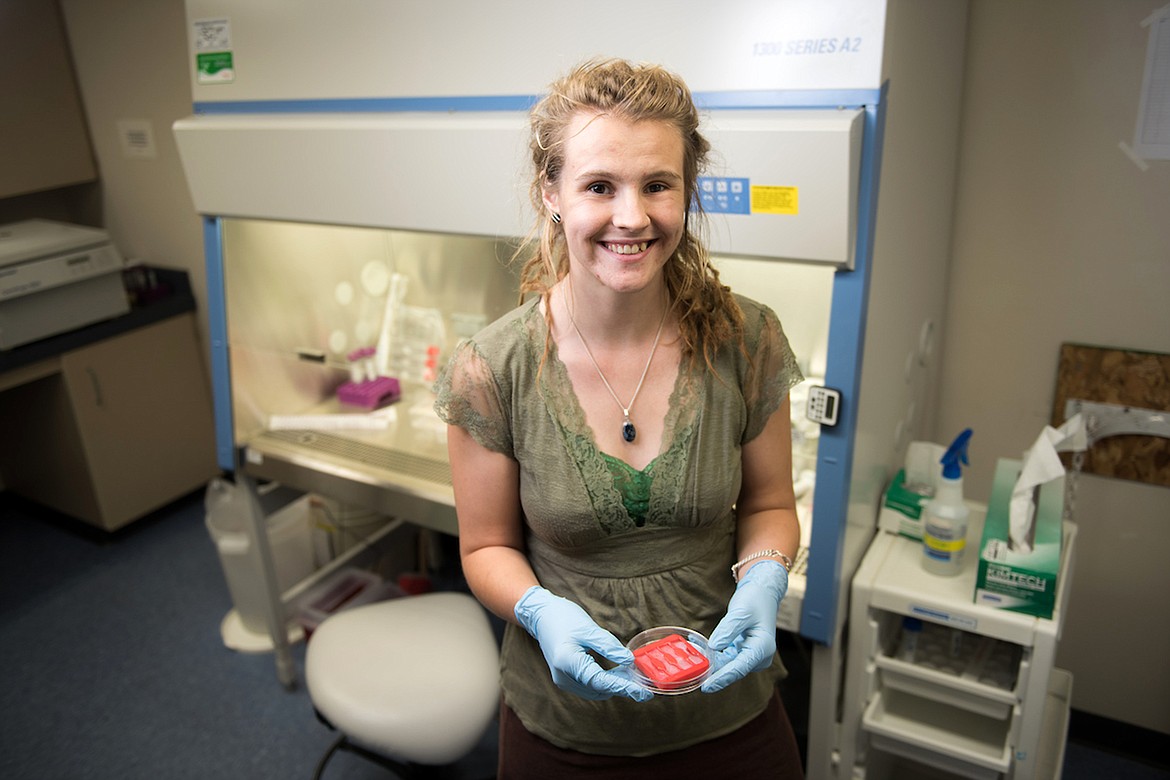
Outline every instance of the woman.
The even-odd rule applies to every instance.
[[[464,573],[476,596],[508,623],[502,650],[500,778],[653,777],[670,769],[730,776],[737,766],[762,776],[800,776],[795,740],[774,686],[785,672],[775,651],[776,614],[800,539],[792,485],[788,389],[803,378],[774,313],[722,287],[695,230],[696,185],[710,146],[698,132],[698,114],[686,84],[664,69],[613,60],[584,64],[557,82],[532,111],[533,201],[540,215],[535,253],[521,272],[521,292],[532,299],[459,346],[438,384],[437,411],[446,420]],[[682,696],[657,696],[629,676],[632,654],[623,644],[644,628],[683,625],[710,636],[715,670],[698,691]]]

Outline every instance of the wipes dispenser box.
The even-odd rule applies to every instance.
[[[925,506],[931,499],[933,491],[927,491],[920,488],[916,489],[907,482],[905,469],[900,469],[885,492],[879,514],[879,527],[914,539],[921,539],[923,535],[922,528],[922,513]]]
[[[1015,535],[1012,528],[1012,499],[1023,469],[1023,461],[1001,458],[997,464],[982,536],[974,601],[978,604],[1019,612],[1043,618],[1051,618],[1055,604],[1061,558],[1064,493],[1064,477],[1060,476],[1028,489],[1027,501],[1031,502],[1031,523],[1022,520],[1018,509]]]
[[[884,494],[878,517],[878,528],[921,541],[923,537],[923,510],[936,493],[939,472],[939,464],[946,448],[938,444],[927,442],[913,442],[908,446],[904,467],[897,472]]]

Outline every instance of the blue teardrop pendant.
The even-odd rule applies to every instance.
[[[622,438],[628,443],[632,443],[636,437],[636,428],[627,416],[622,425]]]

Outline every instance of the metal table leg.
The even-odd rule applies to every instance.
[[[297,671],[288,639],[287,619],[275,570],[275,564],[267,529],[266,516],[259,500],[255,481],[242,473],[236,473],[240,488],[246,493],[249,518],[247,525],[250,546],[257,554],[256,559],[260,566],[265,598],[265,618],[274,649],[277,676],[282,685],[289,689],[294,688],[297,680]]]

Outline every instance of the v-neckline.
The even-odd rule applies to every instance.
[[[590,495],[601,526],[612,532],[633,528],[634,523],[613,480],[606,458],[612,458],[636,473],[636,469],[621,457],[601,450],[568,374],[567,368],[560,358],[557,343],[548,340],[548,325],[540,306],[536,304],[530,312],[528,329],[537,362],[543,362],[543,368],[536,368],[539,393],[546,398],[547,406],[570,456],[574,460],[585,490]],[[688,461],[684,453],[689,447],[694,425],[703,404],[702,383],[696,381],[693,367],[684,359],[679,363],[669,401],[658,452],[646,465],[654,464],[655,474],[651,481],[647,521],[652,520],[657,511],[673,511],[678,502],[682,476]],[[605,519],[625,518],[623,522],[612,524]],[[601,475],[611,475],[607,481]]]
[[[663,423],[662,435],[655,454],[642,469],[638,469],[619,455],[603,450],[598,443],[596,432],[591,427],[566,366],[559,356],[559,346],[552,340],[547,363],[552,366],[556,374],[556,381],[571,400],[571,409],[562,410],[562,418],[569,428],[580,435],[585,435],[592,450],[598,457],[606,457],[620,462],[634,472],[643,473],[674,446],[676,425],[680,415],[679,405],[677,401],[687,367],[682,360],[678,365],[668,402],[668,410]],[[537,313],[542,323],[543,335],[547,337],[547,325],[542,314],[537,306]]]

